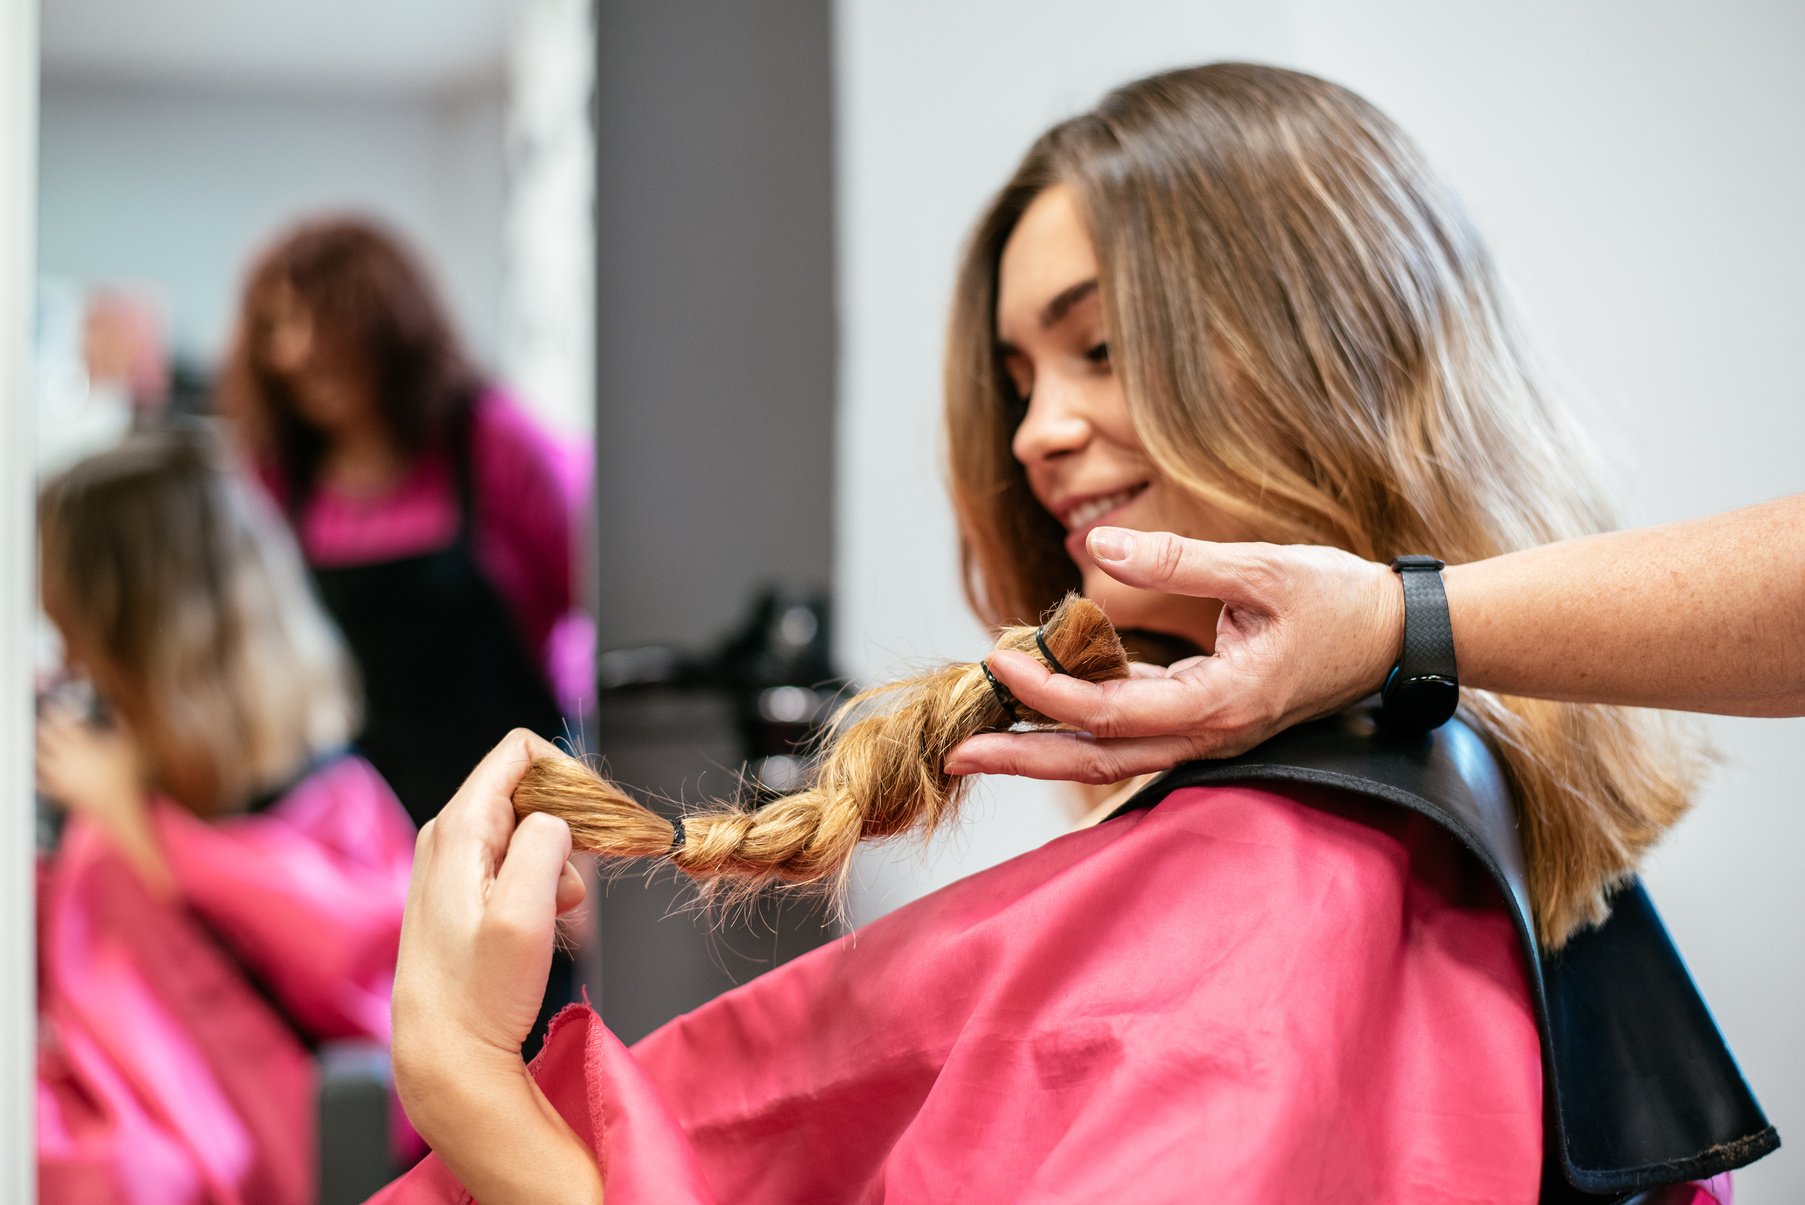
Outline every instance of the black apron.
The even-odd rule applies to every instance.
[[[473,548],[474,511],[470,439],[467,420],[450,439],[458,512],[455,538],[444,548],[391,560],[311,568],[321,597],[345,637],[361,673],[366,717],[357,747],[390,784],[418,826],[435,816],[478,762],[513,727],[526,727],[550,739],[562,734],[562,714],[501,595],[480,569]],[[295,506],[297,525],[305,505]]]
[[[561,709],[499,592],[482,571],[474,553],[474,498],[470,425],[467,415],[453,430],[449,443],[459,516],[452,543],[437,550],[385,561],[310,568],[321,598],[343,634],[361,673],[365,719],[356,747],[392,787],[417,826],[426,824],[447,803],[473,768],[513,727],[526,727],[550,739],[563,735]],[[551,1014],[576,998],[576,974],[570,954],[556,949],[541,1013],[526,1049],[536,1050]],[[298,491],[291,507],[299,531],[307,495]]]
[[[1301,725],[1233,759],[1182,764],[1155,780],[1111,814],[1151,807],[1179,788],[1206,785],[1302,784],[1330,788],[1423,815],[1451,834],[1496,884],[1510,913],[1524,952],[1542,1047],[1545,1111],[1542,1205],[1659,1202],[1667,1187],[1742,1167],[1779,1147],[1779,1138],[1751,1093],[1639,881],[1632,879],[1614,892],[1609,919],[1575,935],[1557,952],[1543,951],[1535,936],[1515,808],[1499,766],[1482,739],[1459,718],[1420,738],[1391,737],[1380,731],[1371,705]]]

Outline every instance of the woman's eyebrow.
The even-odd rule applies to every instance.
[[[1059,322],[1080,302],[1097,292],[1098,282],[1096,278],[1090,278],[1067,287],[1047,302],[1040,315],[1040,325],[1043,330],[1051,328]]]
[[[1039,318],[1039,324],[1042,330],[1050,329],[1063,320],[1075,306],[1098,292],[1098,282],[1095,277],[1075,283],[1062,290],[1045,304]],[[1005,339],[997,338],[995,345],[997,354],[1003,356],[1019,354],[1017,346]]]

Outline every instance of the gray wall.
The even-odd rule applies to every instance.
[[[763,0],[757,3],[597,0],[597,387],[598,644],[702,643],[730,625],[757,584],[778,581],[825,587],[831,575],[834,345],[830,45],[827,0]]]
[[[597,0],[597,190],[596,621],[599,648],[645,643],[710,644],[737,622],[754,591],[767,582],[825,590],[832,573],[834,355],[830,11],[828,0],[769,0],[731,4]],[[723,910],[699,908],[693,887],[666,874],[604,885],[596,894],[594,995],[611,1028],[626,1042],[835,932],[822,912],[801,899]],[[732,795],[740,749],[725,699],[656,694],[604,700],[596,711],[597,746],[611,775],[656,799]]]

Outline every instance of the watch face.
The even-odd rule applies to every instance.
[[[1426,731],[1444,724],[1454,714],[1459,702],[1458,683],[1445,677],[1430,675],[1402,678],[1395,669],[1382,691],[1383,713],[1387,726],[1401,730]]]

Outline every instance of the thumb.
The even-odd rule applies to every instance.
[[[1171,594],[1213,599],[1242,604],[1257,601],[1256,572],[1261,566],[1260,545],[1193,540],[1166,532],[1143,532],[1101,526],[1088,535],[1087,548],[1098,567],[1125,584]]]

